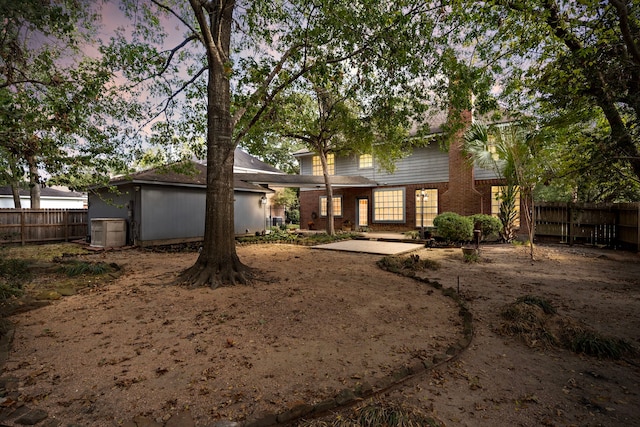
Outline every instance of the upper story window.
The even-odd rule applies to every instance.
[[[371,154],[360,154],[358,158],[358,167],[359,169],[363,169],[372,168],[373,166],[373,158]]]
[[[405,193],[404,188],[393,188],[389,189],[377,189],[373,191],[373,222],[405,222]]]
[[[312,157],[312,174],[315,176],[322,176],[323,174],[322,165],[321,161],[320,156],[316,155]],[[328,174],[331,175],[335,175],[335,157],[333,153],[327,154],[327,158]]]

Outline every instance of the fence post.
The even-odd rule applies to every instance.
[[[68,214],[69,214],[68,210],[63,212],[64,233],[64,241],[67,242],[68,242],[69,229],[68,218],[69,218]]]
[[[24,246],[25,244],[25,233],[26,229],[25,222],[25,213],[24,209],[21,209],[20,215],[21,227],[21,245]]]
[[[637,203],[637,209],[638,213],[636,223],[637,238],[636,243],[636,252],[640,253],[640,203]]]
[[[571,203],[566,203],[567,209],[567,242],[571,247],[573,244],[573,223],[572,214]]]

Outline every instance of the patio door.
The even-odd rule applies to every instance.
[[[357,207],[356,205],[357,214],[356,215],[357,219],[356,228],[364,227],[368,227],[369,201],[367,198],[356,198]]]

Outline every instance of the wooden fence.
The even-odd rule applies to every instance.
[[[640,203],[592,204],[557,203],[542,203],[535,207],[535,220],[536,240],[541,241],[554,241],[572,245],[577,243],[630,250],[640,252]]]
[[[0,209],[0,243],[19,243],[23,244],[39,242],[66,241],[86,238],[88,231],[88,211],[84,209]]]

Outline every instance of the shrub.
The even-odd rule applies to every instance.
[[[490,215],[482,214],[475,214],[470,217],[473,225],[474,226],[479,223],[482,234],[483,240],[488,240],[498,238],[502,229],[502,225],[501,221],[497,218]]]
[[[300,218],[300,213],[298,209],[290,209],[286,211],[286,217],[288,222],[294,224],[299,224]]]
[[[437,235],[446,240],[452,242],[461,242],[470,241],[473,237],[473,224],[470,217],[465,217],[455,213],[447,212],[439,215],[434,218],[434,225],[437,229]]]

